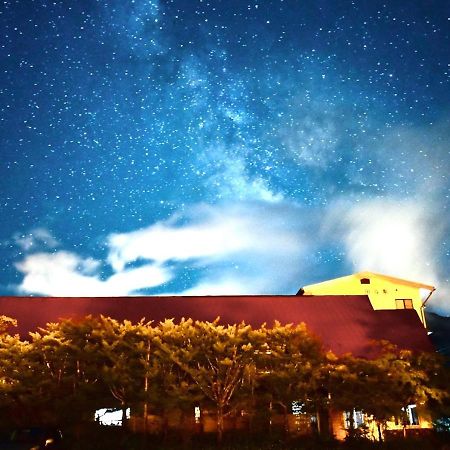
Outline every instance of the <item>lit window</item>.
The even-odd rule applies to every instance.
[[[396,309],[413,309],[413,303],[412,299],[397,299],[395,300],[396,304]]]
[[[123,411],[120,409],[103,408],[95,411],[95,420],[102,425],[115,426],[122,426]],[[130,407],[126,411],[126,418],[129,419],[130,417]]]
[[[419,425],[419,420],[417,412],[416,405],[415,404],[411,404],[406,407],[407,421],[409,426],[410,425]]]
[[[411,299],[405,299],[404,301],[405,309],[413,309],[413,303]]]
[[[293,401],[291,407],[292,405],[292,414],[295,415],[305,414],[304,409],[305,404],[298,401]]]
[[[194,409],[194,415],[195,423],[200,423],[201,413],[200,407],[199,406],[195,406]]]
[[[364,412],[356,410],[352,410],[354,411],[350,411],[344,412],[344,425],[346,429],[352,428],[351,427],[351,419],[353,422],[353,428],[357,428],[361,426],[365,423],[365,417]]]

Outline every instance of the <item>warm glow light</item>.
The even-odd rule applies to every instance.
[[[95,420],[102,425],[111,426],[122,426],[122,419],[123,413],[121,409],[102,408],[95,412]],[[126,418],[129,419],[130,417],[130,407],[126,411]]]
[[[201,416],[201,412],[200,407],[196,406],[194,408],[194,413],[195,423],[199,423],[200,421]]]

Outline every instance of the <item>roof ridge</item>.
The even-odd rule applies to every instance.
[[[399,282],[416,287],[423,288],[433,291],[437,289],[432,285],[414,281],[403,278],[387,275],[375,272],[369,271],[360,271],[352,275],[361,276],[366,276],[370,275],[383,278],[392,281]]]

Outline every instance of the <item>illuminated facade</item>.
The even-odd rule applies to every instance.
[[[399,413],[397,417],[393,417],[384,424],[382,435],[383,439],[387,435],[411,435],[425,432],[433,428],[432,419],[427,411],[415,404],[411,404],[403,408]],[[364,413],[363,411],[354,410],[345,412],[339,411],[330,411],[330,420],[332,432],[335,437],[340,440],[345,439],[351,427],[356,430],[360,430],[360,432],[370,439],[375,441],[379,440],[379,435],[380,431],[373,417]]]
[[[360,272],[352,275],[342,277],[310,285],[303,287],[304,295],[367,295],[374,310],[414,309],[426,328],[426,323],[424,311],[425,305],[431,295],[435,290],[434,286],[375,273],[371,272]]]
[[[77,319],[90,315],[104,315],[119,320],[139,321],[143,318],[157,322],[170,318],[179,321],[183,317],[203,321],[214,321],[218,316],[223,324],[231,324],[245,322],[257,328],[263,323],[272,324],[276,320],[283,324],[304,322],[311,331],[321,338],[325,350],[330,350],[337,355],[350,353],[357,357],[374,358],[373,340],[387,340],[403,349],[430,352],[434,351],[425,328],[423,306],[435,288],[423,284],[367,272],[361,273],[304,287],[297,295],[283,296],[211,296],[175,297],[69,297],[62,298],[46,297],[0,297],[0,314],[18,319],[17,332],[24,337],[48,323],[67,318]],[[355,427],[368,426],[369,436],[377,437],[375,423],[361,412],[330,411],[329,417],[325,422],[331,433],[338,439],[345,439],[351,419]],[[402,432],[409,430],[432,428],[426,413],[417,410],[416,405],[406,405],[401,420],[393,420],[386,425],[388,430]],[[309,434],[315,429],[322,431],[322,418],[303,413],[301,405],[294,402],[288,418],[288,431],[298,434]],[[215,431],[215,419],[208,414],[196,407],[193,411],[193,428],[205,432]],[[156,431],[160,428],[159,418],[155,416],[143,429]],[[138,418],[131,417],[130,424],[136,431],[143,427]],[[229,427],[243,427],[246,419],[245,414]],[[425,297],[421,296],[423,289],[429,293]],[[283,420],[275,415],[272,421]]]

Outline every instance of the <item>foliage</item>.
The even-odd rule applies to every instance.
[[[287,427],[287,416],[293,400],[297,401],[303,405],[303,411],[311,412],[316,409],[313,403],[314,393],[314,379],[316,373],[323,363],[324,355],[320,341],[315,337],[311,335],[303,323],[295,326],[291,324],[285,325],[276,322],[272,328],[261,327],[260,332],[264,337],[264,344],[256,359],[258,373],[257,380],[257,398],[266,402],[265,408],[271,408],[274,404],[281,405],[285,418],[285,427]]]
[[[213,404],[217,413],[218,440],[221,441],[223,432],[223,418],[231,409],[238,394],[244,387],[246,378],[250,374],[255,352],[262,344],[259,333],[254,333],[251,327],[243,323],[234,325],[223,326],[216,321],[212,323],[188,320],[184,320],[176,327],[171,321],[167,321],[161,325],[165,331],[157,341],[157,345],[166,357],[175,363],[190,379],[197,386],[199,391],[203,394],[203,398]],[[170,332],[166,332],[169,325]]]
[[[15,319],[2,315],[0,315],[0,335],[5,335],[11,327],[15,327],[17,326],[17,322]]]
[[[214,410],[217,420],[218,440],[222,439],[225,418],[244,411],[250,418],[258,410],[269,411],[270,405],[281,404],[286,416],[293,400],[299,401],[308,413],[322,413],[330,408],[351,411],[354,407],[373,417],[380,428],[393,416],[399,415],[403,407],[412,403],[425,406],[439,416],[448,416],[450,402],[448,369],[438,356],[400,350],[387,343],[381,343],[377,358],[368,360],[347,355],[340,357],[324,352],[320,342],[303,325],[282,325],[276,322],[271,328],[264,325],[256,329],[246,324],[223,325],[217,320],[213,322],[195,322],[189,319],[178,323],[168,320],[158,324],[121,322],[105,317],[87,317],[79,321],[66,320],[48,325],[25,340],[8,332],[15,320],[0,316],[0,415],[16,425],[49,424],[72,424],[92,421],[96,409],[103,407],[132,408],[134,415],[156,414],[167,419],[175,411],[192,420],[193,406],[201,406],[202,410]]]
[[[382,427],[386,422],[394,417],[399,417],[406,406],[412,404],[426,405],[430,407],[440,405],[448,396],[448,379],[444,383],[443,373],[443,365],[439,360],[438,356],[431,354],[416,354],[412,351],[400,350],[386,341],[379,344],[379,357],[369,360],[346,355],[336,360],[329,371],[328,386],[332,406],[339,410],[350,411],[354,409],[362,411],[373,418],[376,422],[378,427],[380,441]]]

